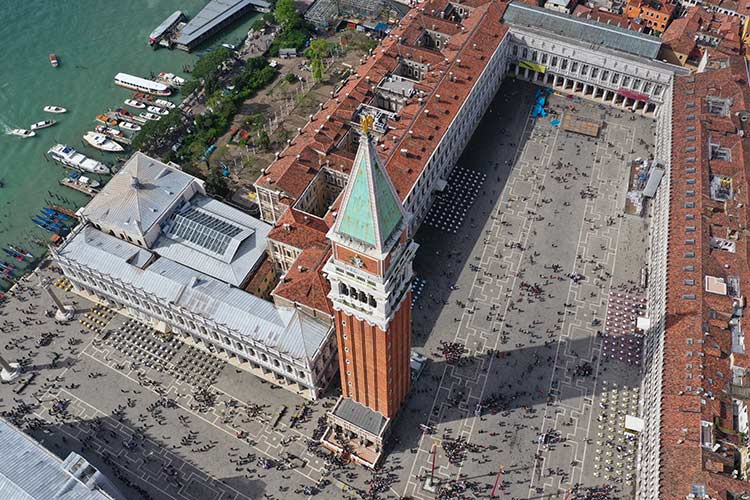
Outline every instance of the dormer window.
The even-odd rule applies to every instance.
[[[728,116],[730,111],[731,103],[731,99],[712,96],[707,96],[707,104],[708,112],[714,115],[721,116]]]

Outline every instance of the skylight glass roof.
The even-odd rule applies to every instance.
[[[175,215],[174,224],[170,231],[171,235],[182,240],[186,240],[214,253],[223,255],[234,238],[244,232],[242,228],[215,217],[194,207]]]

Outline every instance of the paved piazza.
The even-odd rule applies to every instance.
[[[71,294],[53,268],[41,270],[24,283],[30,287],[2,305],[3,354],[9,361],[24,359],[27,366],[21,382],[0,385],[0,410],[60,457],[76,450],[111,477],[131,498],[236,500],[268,498],[436,498],[423,488],[435,449],[436,475],[442,499],[489,497],[499,468],[503,470],[496,498],[563,498],[575,483],[616,486],[610,497],[632,497],[636,441],[622,433],[624,416],[638,414],[639,366],[602,357],[604,323],[611,292],[635,294],[646,254],[647,219],[623,215],[629,160],[649,155],[653,141],[654,121],[587,102],[551,95],[551,108],[606,121],[598,140],[565,132],[546,118],[530,119],[536,86],[509,80],[501,89],[458,165],[468,171],[467,186],[483,179],[465,216],[423,228],[416,237],[421,246],[414,268],[424,287],[414,305],[414,347],[430,358],[395,426],[391,453],[378,473],[335,463],[309,440],[339,389],[303,410],[303,399],[238,370],[212,355],[153,332],[139,324]],[[42,314],[52,303],[39,286],[41,280],[54,283],[53,291],[68,304],[76,302],[76,320],[62,325]],[[436,219],[446,216],[444,203]]]

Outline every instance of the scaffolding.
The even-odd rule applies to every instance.
[[[389,23],[400,20],[409,10],[409,6],[393,0],[315,0],[304,14],[305,19],[314,24],[318,30],[327,30],[335,28],[341,20],[350,20],[355,19],[371,21],[378,21]]]
[[[592,137],[598,137],[602,122],[598,120],[576,116],[569,112],[565,112],[562,122],[562,126],[564,130]]]

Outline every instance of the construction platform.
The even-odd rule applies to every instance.
[[[562,121],[562,128],[566,131],[577,133],[592,137],[598,137],[602,124],[601,120],[595,120],[588,118],[579,117],[571,112],[565,112]]]

